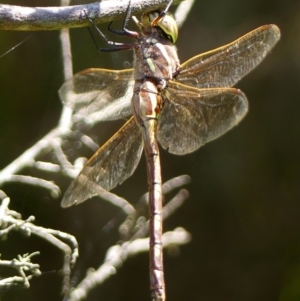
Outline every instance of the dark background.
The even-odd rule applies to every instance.
[[[174,215],[165,222],[165,229],[169,230],[179,226],[186,228],[192,235],[191,243],[181,248],[177,256],[165,253],[165,263],[168,300],[242,301],[300,301],[300,159],[299,146],[300,124],[299,120],[300,104],[300,2],[296,0],[277,1],[261,0],[226,1],[204,0],[197,2],[180,32],[177,44],[182,62],[197,54],[223,45],[264,24],[275,23],[281,28],[282,39],[261,65],[237,85],[248,97],[250,104],[249,113],[239,126],[224,136],[190,155],[178,157],[162,151],[162,167],[165,180],[181,174],[190,174],[193,182],[188,186],[190,197],[184,206]],[[30,39],[17,49],[0,59],[0,170],[6,166],[57,125],[62,106],[56,93],[63,81],[61,51],[58,32],[0,32],[0,55],[30,35]],[[80,256],[77,268],[80,277],[84,277],[86,268],[99,266],[108,247],[118,239],[117,230],[113,229],[110,233],[103,233],[102,228],[118,211],[105,203],[91,201],[67,210],[61,209],[58,200],[53,200],[47,191],[19,184],[8,184],[1,188],[11,197],[11,208],[22,213],[24,218],[34,214],[36,218],[36,224],[72,233],[76,236],[80,244]],[[25,238],[13,233],[8,240],[0,243],[2,259],[10,259],[25,252],[41,251],[41,255],[35,258],[44,274],[32,281],[30,289],[7,293],[2,300],[45,301],[60,300],[62,254],[53,247],[37,238]],[[93,291],[87,300],[149,300],[148,279],[148,254],[142,254],[128,260],[120,270],[101,287]],[[86,29],[71,30],[74,72],[90,67],[122,69],[125,61],[132,62],[131,52],[106,54],[98,53]],[[143,159],[134,175],[114,191],[134,203],[147,188],[145,164]],[[120,122],[97,125],[94,130],[101,144],[120,127]],[[14,0],[4,4],[35,6],[59,6],[59,1],[44,1]],[[52,178],[64,190],[68,186],[69,180],[64,176]],[[39,175],[34,170],[23,170],[27,174]]]

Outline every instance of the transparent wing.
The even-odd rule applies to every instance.
[[[61,101],[78,113],[88,117],[90,121],[99,121],[112,120],[124,118],[132,114],[131,109],[131,100],[133,93],[133,87],[134,83],[133,76],[133,69],[129,69],[117,71],[111,70],[91,68],[92,69],[87,69],[76,74],[69,80],[63,84],[59,90]]]
[[[76,204],[80,203],[93,196],[98,195],[105,190],[109,191],[119,184],[120,184],[133,174],[140,160],[143,147],[141,132],[133,117],[107,142],[91,157],[77,178],[70,185],[65,194],[61,203],[62,207],[68,207],[76,203]]]
[[[254,30],[235,41],[229,44],[211,51],[195,56],[181,65],[180,70],[180,74],[175,78],[183,84],[199,88],[230,87],[232,86],[244,76],[257,66],[274,46],[280,38],[280,29],[275,25],[265,25]]]
[[[221,88],[199,89],[186,86],[176,82],[170,81],[168,88],[163,93],[164,101],[163,108],[158,121],[158,139],[163,148],[174,154],[183,155],[194,151],[206,143],[222,135],[240,122],[247,112],[248,108],[248,102],[246,97],[240,90],[232,88]]]

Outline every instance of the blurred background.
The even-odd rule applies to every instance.
[[[300,301],[300,120],[300,2],[296,0],[277,1],[263,0],[204,0],[196,2],[180,32],[177,44],[181,62],[201,53],[229,43],[259,26],[272,23],[278,25],[282,34],[281,40],[260,66],[238,83],[237,87],[247,95],[250,105],[249,113],[238,127],[192,154],[180,157],[161,151],[163,176],[164,181],[182,174],[189,174],[193,180],[188,187],[190,197],[183,207],[165,222],[165,231],[180,226],[186,228],[192,235],[192,242],[180,248],[180,252],[165,252],[165,268],[168,300],[251,301]],[[57,92],[63,81],[61,50],[58,32],[19,32],[1,31],[0,36],[0,55],[29,36],[29,40],[13,51],[0,59],[0,170],[6,166],[57,125],[62,107]],[[80,245],[80,256],[76,270],[79,279],[83,278],[88,267],[98,268],[108,247],[118,240],[117,228],[105,233],[102,229],[119,211],[104,202],[88,201],[74,208],[64,209],[60,208],[60,199],[53,199],[47,191],[19,184],[8,184],[1,187],[11,199],[11,209],[21,212],[24,218],[34,214],[37,225],[68,232],[76,236]],[[34,237],[26,238],[15,233],[10,235],[8,240],[0,242],[1,259],[11,259],[20,254],[39,250],[42,254],[35,258],[44,273],[41,277],[33,279],[29,290],[11,291],[4,295],[3,300],[44,301],[60,300],[62,254],[49,244]],[[94,290],[87,300],[149,300],[148,257],[146,253],[128,260],[121,269],[102,286]],[[86,28],[71,30],[72,53],[75,72],[91,67],[122,69],[132,62],[131,51],[107,54],[97,52]],[[145,162],[144,157],[134,175],[113,191],[135,204],[147,188]],[[122,121],[97,125],[91,130],[101,145],[121,126]],[[31,6],[59,6],[59,1],[14,0],[1,2],[5,4]],[[66,177],[51,177],[64,191],[71,181]],[[25,169],[22,174],[40,175],[36,171]],[[92,155],[91,151],[82,154],[88,157]],[[83,0],[71,4],[83,4]],[[101,29],[106,30],[106,24]]]

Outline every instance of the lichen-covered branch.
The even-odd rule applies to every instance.
[[[20,232],[28,236],[35,235],[45,240],[57,248],[61,250],[64,256],[63,271],[63,292],[65,296],[69,292],[71,268],[75,263],[79,255],[78,250],[78,244],[74,236],[57,230],[49,229],[34,225],[33,222],[35,217],[31,216],[26,220],[23,220],[20,214],[10,210],[9,207],[10,200],[2,190],[1,193],[0,198],[2,198],[0,205],[0,240],[3,240],[7,239],[9,232],[15,231]],[[29,280],[34,276],[40,275],[39,266],[31,263],[31,257],[37,254],[36,252],[30,255],[26,254],[10,261],[4,260],[0,260],[0,266],[8,266],[17,270],[19,275],[14,277],[0,280],[0,288],[2,284],[7,289],[17,285],[21,285],[28,289],[29,285]]]
[[[83,12],[87,12],[87,14],[95,24],[109,22],[118,19],[124,18],[128,3],[127,1],[101,1],[90,4],[59,7],[28,7],[8,5],[0,4],[0,30],[15,30],[30,31],[53,30],[59,30],[65,28],[72,28],[88,26],[89,22]],[[164,7],[168,4],[169,0],[132,0],[131,3],[132,14],[135,15],[155,10]],[[174,0],[174,4],[178,4],[181,0]]]

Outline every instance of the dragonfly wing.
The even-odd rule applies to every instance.
[[[170,81],[168,89],[164,90],[163,95],[164,101],[163,108],[158,120],[158,139],[163,148],[174,154],[181,155],[193,152],[206,143],[222,135],[240,122],[247,112],[248,108],[248,102],[246,97],[240,90],[232,88],[221,88],[199,89],[183,85],[176,82]]]
[[[76,204],[80,203],[93,196],[98,195],[105,190],[109,191],[119,184],[120,184],[133,174],[139,162],[143,148],[141,132],[136,122],[132,116],[131,119],[106,143],[91,157],[79,175],[71,184],[67,190],[62,201],[62,207],[68,207],[76,203]]]
[[[244,76],[257,66],[274,46],[280,38],[280,29],[275,25],[265,25],[254,30],[235,41],[229,44],[211,51],[195,56],[181,65],[179,75],[175,78],[183,84],[199,88],[230,87],[232,86]]]
[[[133,87],[134,83],[133,76],[133,69],[129,69],[117,71],[111,70],[91,68],[92,69],[87,69],[76,74],[70,79],[63,84],[59,90],[59,94],[62,101],[65,104],[81,115],[87,116],[90,122],[102,121],[120,119],[124,118],[132,114],[131,109],[131,100],[133,92]]]

